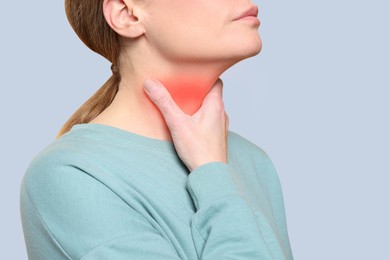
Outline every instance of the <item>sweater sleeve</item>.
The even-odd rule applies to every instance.
[[[147,218],[141,215],[106,186],[86,173],[76,167],[56,164],[44,165],[39,164],[29,168],[26,174],[21,187],[21,216],[29,260],[76,259],[88,260],[107,259],[123,260],[134,259],[144,260],[148,259],[171,260],[179,260],[178,255],[168,239],[164,238]]]
[[[218,162],[212,162],[201,166],[196,169],[189,175],[187,183],[187,188],[194,202],[197,211],[192,218],[191,225],[192,235],[199,259],[205,260],[224,259],[237,259],[244,260],[265,259],[263,260],[274,259],[264,239],[261,231],[257,223],[255,215],[244,196],[241,195],[238,188],[234,182],[233,173],[233,168],[227,164]]]

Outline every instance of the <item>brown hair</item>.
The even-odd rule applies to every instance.
[[[74,124],[87,123],[100,114],[103,110],[109,106],[117,93],[120,80],[119,66],[118,62],[119,58],[119,36],[108,24],[105,19],[103,12],[103,0],[65,0],[65,7],[66,15],[71,26],[79,37],[90,49],[106,58],[113,64],[111,67],[113,74],[101,88],[93,95],[78,109],[74,113],[63,126],[57,135],[57,139],[71,129]]]

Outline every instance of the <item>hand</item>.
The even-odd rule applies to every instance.
[[[222,162],[227,163],[227,151],[228,127],[229,121],[224,109],[222,98],[222,80],[218,79],[204,99],[201,108],[192,116],[186,114],[178,107],[165,87],[159,81],[149,79],[144,82],[145,91],[154,104],[156,105],[162,114],[167,125],[170,131],[175,148],[180,158],[190,171],[208,162]]]

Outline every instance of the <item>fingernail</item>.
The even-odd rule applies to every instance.
[[[152,79],[149,79],[145,80],[144,84],[144,88],[148,93],[152,93],[156,87],[157,85],[157,83]]]

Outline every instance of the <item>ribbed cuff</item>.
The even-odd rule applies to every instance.
[[[195,206],[197,210],[210,204],[219,198],[229,195],[239,195],[238,187],[236,185],[234,181],[233,175],[233,171],[232,167],[225,163],[219,162],[210,162],[212,163],[207,163],[199,167],[192,171],[188,177],[186,185],[189,192],[194,202]]]

